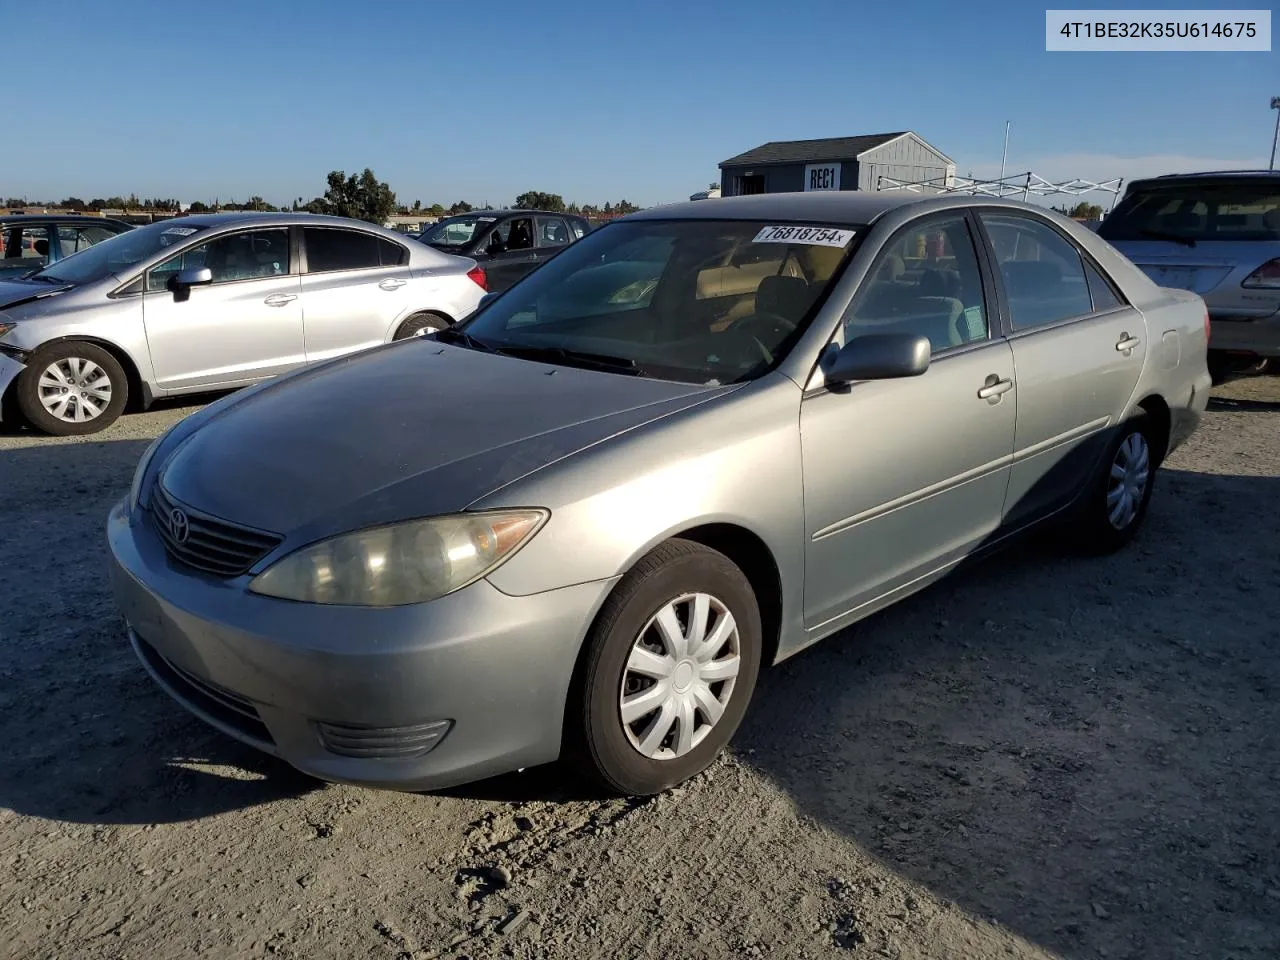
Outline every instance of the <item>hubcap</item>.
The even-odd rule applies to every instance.
[[[417,331],[417,336],[426,336],[438,332],[442,328],[437,325],[426,325]]]
[[[736,622],[724,603],[707,593],[683,595],[666,603],[649,621],[633,643],[623,675],[619,699],[620,717],[629,741],[638,752],[651,759],[666,760],[683,756],[700,744],[722,716],[732,696],[740,666],[740,638]]]
[[[95,419],[105,411],[112,398],[112,384],[105,370],[91,360],[75,357],[68,357],[51,363],[40,375],[37,386],[39,402],[49,414],[63,422],[82,423]]]
[[[1133,522],[1144,497],[1150,474],[1149,447],[1143,434],[1134,432],[1123,441],[1116,453],[1111,466],[1106,501],[1109,522],[1116,530],[1123,530]]]

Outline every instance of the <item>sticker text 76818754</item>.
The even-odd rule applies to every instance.
[[[826,227],[777,225],[764,227],[754,238],[755,243],[788,243],[837,247],[845,247],[855,235],[855,230]]]

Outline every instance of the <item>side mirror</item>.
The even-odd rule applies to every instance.
[[[822,366],[825,381],[828,387],[863,380],[884,380],[920,376],[928,370],[931,356],[931,343],[926,337],[910,334],[887,333],[871,334],[855,337],[836,353],[829,363]]]
[[[498,294],[500,293],[491,291],[484,294],[481,298],[476,309],[477,311],[484,308],[500,295]]]
[[[212,271],[206,267],[184,269],[177,274],[174,283],[176,287],[191,287],[211,284],[213,280]]]

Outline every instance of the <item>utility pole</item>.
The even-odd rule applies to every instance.
[[[1272,97],[1270,103],[1271,108],[1277,111],[1277,115],[1275,131],[1273,135],[1273,142],[1269,167],[1270,171],[1275,169],[1275,161],[1277,146],[1277,140],[1280,139],[1280,97]]]
[[[1007,156],[1007,151],[1011,121],[1006,121],[1006,128],[1000,173],[1001,185],[1005,176]]]

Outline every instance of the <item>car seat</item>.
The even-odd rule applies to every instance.
[[[35,253],[40,257],[48,257],[49,254],[50,244],[48,239],[36,239],[33,245]]]
[[[781,317],[797,324],[807,312],[812,304],[814,297],[809,285],[803,278],[791,276],[775,275],[765,277],[760,281],[755,294],[755,312]]]

